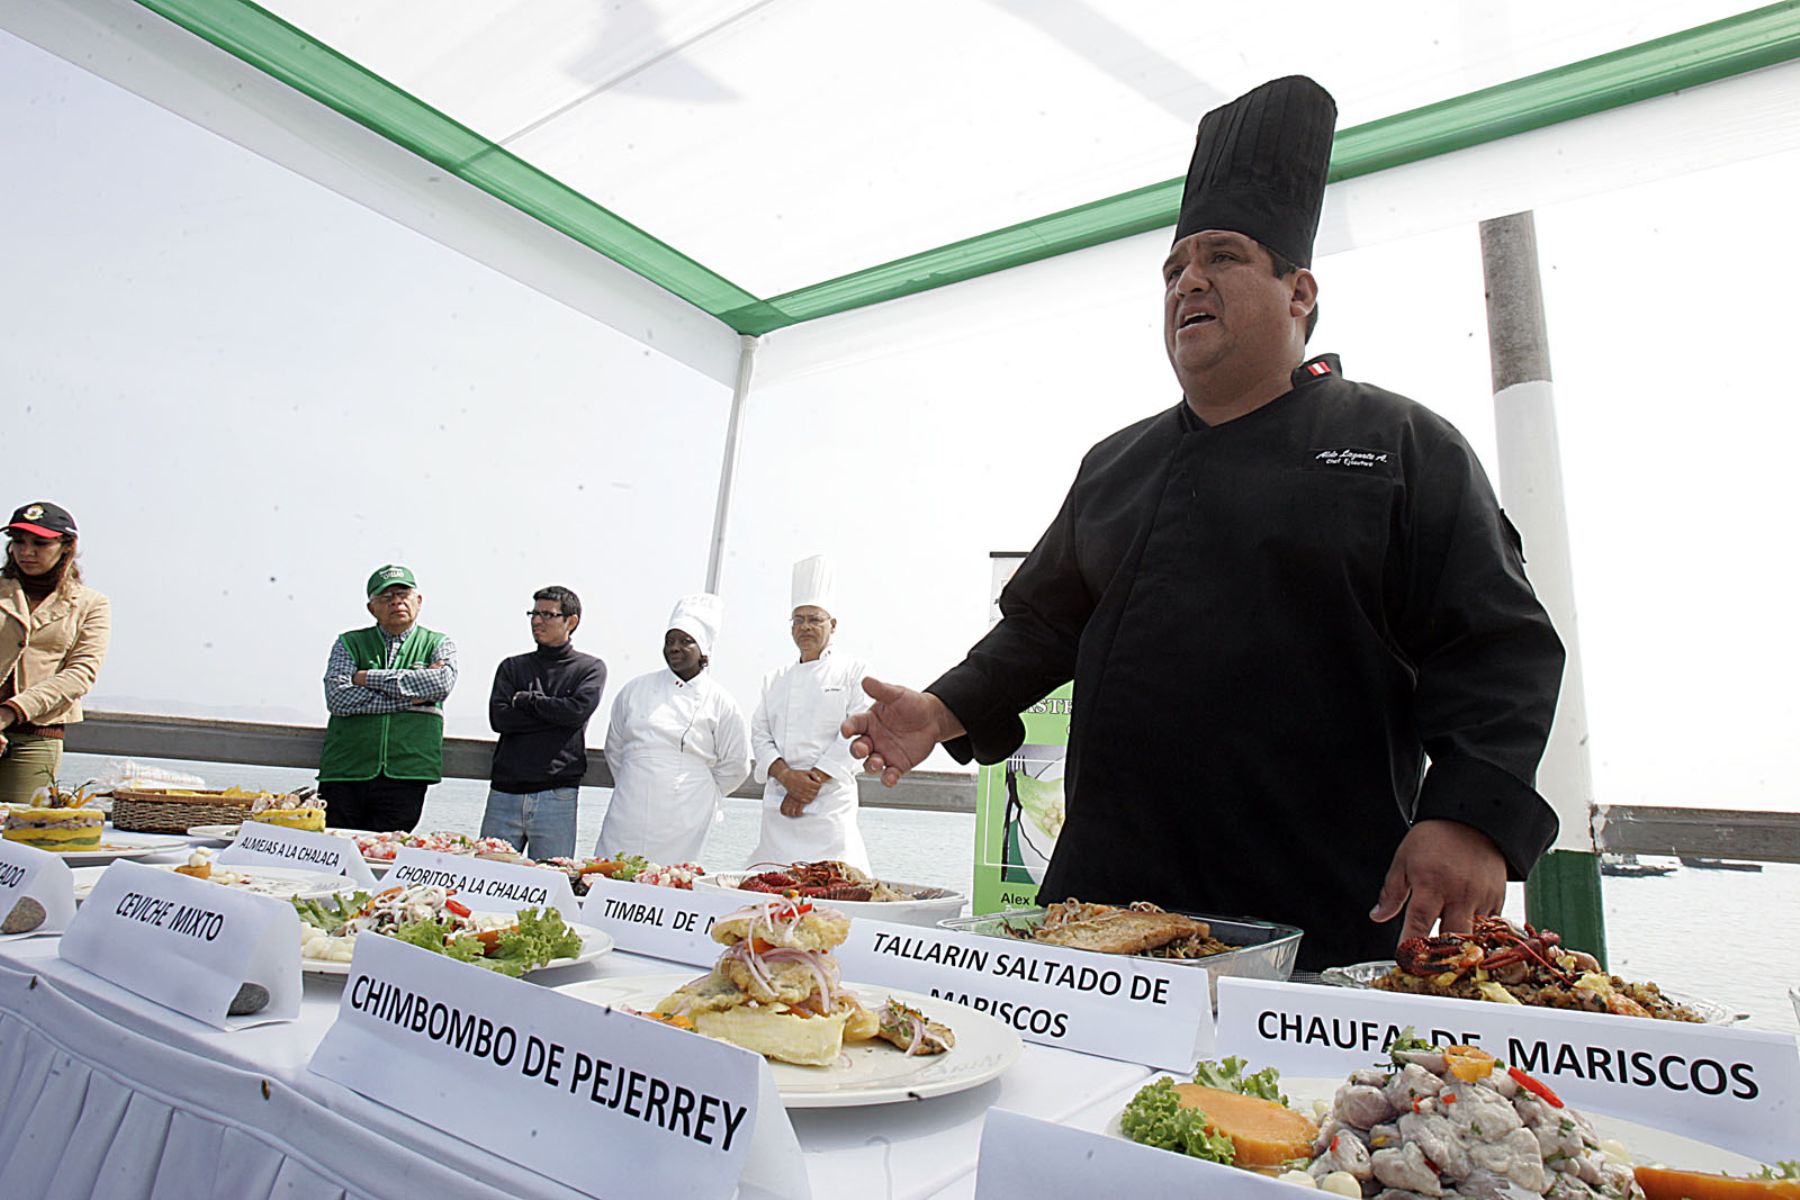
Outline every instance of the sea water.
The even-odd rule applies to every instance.
[[[1742,1026],[1795,1033],[1796,1013],[1785,991],[1800,980],[1800,864],[1768,864],[1760,874],[1683,867],[1666,876],[1604,879],[1603,886],[1610,966],[1614,973],[1716,1001],[1747,1016]],[[945,887],[969,894],[972,886],[975,821],[971,814],[864,808],[858,817],[877,875],[898,882]],[[758,839],[761,801],[727,799],[700,861],[711,871],[744,868]],[[478,833],[487,795],[485,782],[447,779],[429,789],[419,829]],[[155,766],[199,775],[209,787],[241,786],[289,790],[312,782],[309,771],[158,760]],[[577,851],[593,851],[611,790],[583,788],[578,813]],[[67,754],[60,775],[65,783],[103,775],[109,764],[105,758]],[[1523,917],[1522,887],[1511,886],[1507,915]]]

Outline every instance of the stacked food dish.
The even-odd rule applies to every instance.
[[[97,808],[88,807],[92,798],[87,785],[71,790],[61,788],[53,782],[36,790],[29,806],[9,807],[0,834],[7,841],[59,853],[86,852],[98,850],[105,817]]]
[[[711,937],[726,947],[710,974],[688,984],[656,1004],[648,1016],[747,1048],[777,1061],[810,1066],[830,1066],[837,1061],[845,1043],[884,1039],[910,1056],[943,1054],[956,1044],[953,1031],[890,997],[877,1013],[865,1008],[856,995],[841,985],[837,965],[829,952],[847,937],[851,921],[843,913],[802,901],[772,901],[727,915],[714,923]]]

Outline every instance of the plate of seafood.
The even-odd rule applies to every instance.
[[[1166,911],[1145,901],[1119,907],[1069,900],[1041,908],[1021,909],[938,922],[942,928],[996,937],[1025,940],[1100,953],[1143,956],[1207,967],[1216,1007],[1216,980],[1223,976],[1284,981],[1291,977],[1303,932],[1296,927],[1259,920]]]
[[[1560,934],[1496,916],[1478,918],[1471,934],[1413,938],[1399,944],[1395,960],[1381,960],[1325,969],[1320,979],[1327,984],[1442,997],[1559,1008],[1628,1016],[1699,1023],[1731,1024],[1745,1017],[1711,1001],[1663,989],[1653,982],[1634,982],[1604,971],[1591,955],[1562,947]]]
[[[967,900],[962,894],[946,889],[877,879],[843,862],[827,860],[783,865],[757,864],[758,869],[709,875],[696,879],[695,885],[772,896],[790,896],[827,903],[850,916],[930,927],[961,913]]]
[[[1762,1191],[1688,1191],[1698,1177],[1684,1172],[1731,1173],[1738,1181],[1779,1178],[1744,1156],[1668,1131],[1568,1107],[1541,1081],[1472,1046],[1435,1047],[1411,1038],[1394,1046],[1390,1061],[1333,1078],[1283,1078],[1272,1068],[1250,1073],[1238,1058],[1198,1063],[1191,1083],[1160,1075],[1140,1090],[1107,1129],[1114,1136],[1263,1174],[1302,1187],[1350,1197],[1382,1195],[1665,1197],[1673,1195],[1762,1195]]]
[[[848,936],[851,920],[825,904],[771,897],[718,919],[711,935],[724,948],[712,971],[698,977],[688,973],[596,980],[559,988],[565,994],[749,1049],[767,1057],[777,1087],[787,1107],[849,1107],[925,1099],[977,1087],[1006,1071],[1022,1053],[1022,1041],[1009,1024],[950,1000],[841,981],[831,951]]]

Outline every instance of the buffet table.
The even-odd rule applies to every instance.
[[[299,1020],[224,1033],[125,991],[58,958],[58,937],[0,942],[0,1172],[10,1195],[56,1197],[350,1200],[427,1195],[565,1200],[587,1193],[517,1166],[307,1071],[307,1062],[337,1015],[343,982],[308,975]],[[983,1117],[991,1105],[1091,1130],[1103,1127],[1150,1072],[1144,1067],[1027,1044],[1022,1057],[1002,1078],[962,1093],[912,1103],[788,1112],[803,1151],[814,1196],[971,1197]],[[521,985],[562,988],[592,980],[690,969],[615,951],[589,963],[540,972]],[[593,1195],[618,1195],[643,1189],[642,1179],[607,1187],[605,1149],[596,1146]]]

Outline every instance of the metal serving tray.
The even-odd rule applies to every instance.
[[[1303,931],[1293,926],[1253,919],[1171,910],[1207,923],[1214,938],[1241,948],[1212,956],[1189,959],[1150,959],[1178,966],[1207,968],[1215,1010],[1217,1003],[1217,979],[1224,976],[1285,981],[1292,975]],[[941,920],[938,924],[940,928],[1017,941],[1006,929],[1029,930],[1041,924],[1047,911],[1040,907]]]

